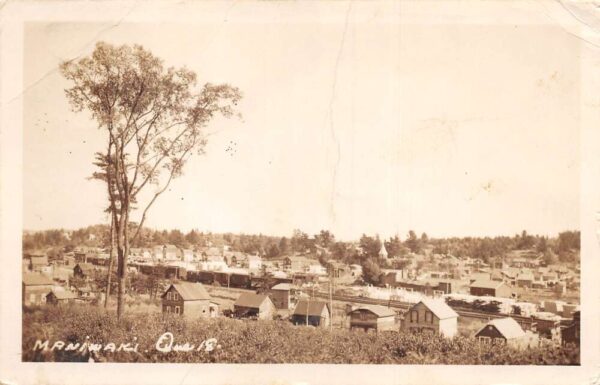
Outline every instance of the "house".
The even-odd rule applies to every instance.
[[[182,252],[182,261],[187,262],[192,262],[194,259],[194,254],[193,250],[189,249],[183,249]]]
[[[506,317],[491,320],[478,331],[475,336],[481,343],[488,344],[498,343],[505,344],[512,347],[519,348],[523,348],[528,347],[536,343],[532,335],[525,332],[521,327],[519,323],[512,318]]]
[[[247,256],[245,266],[250,270],[260,270],[262,267],[262,260],[260,256],[256,255],[251,255]]]
[[[43,269],[49,265],[47,256],[43,255],[31,255],[29,259],[29,266],[28,266],[30,271],[41,273]]]
[[[36,273],[24,273],[22,281],[22,297],[23,305],[38,305],[46,303],[46,296],[54,287],[53,281],[48,277],[42,274]]]
[[[273,303],[277,309],[288,309],[292,308],[294,304],[292,295],[294,288],[291,284],[287,283],[282,283],[272,286],[269,291],[269,295]]]
[[[182,253],[180,249],[176,246],[171,244],[167,244],[163,246],[163,258],[166,260],[172,260],[181,259],[183,254]]]
[[[403,329],[413,332],[425,332],[439,334],[446,337],[451,338],[455,336],[457,332],[457,326],[458,314],[441,299],[434,300],[428,299],[423,299],[409,309],[405,315],[403,323]]]
[[[306,272],[309,268],[310,265],[318,265],[319,263],[317,260],[305,257],[306,256],[288,256],[283,259],[282,263],[284,269],[299,272]]]
[[[218,314],[218,304],[212,301],[210,296],[204,287],[201,283],[184,282],[176,283],[170,285],[162,296],[162,313],[169,313],[181,314],[190,318],[203,318],[216,317]]]
[[[389,308],[378,305],[372,305],[370,306],[361,306],[347,313],[350,319],[350,329],[363,329],[364,331],[375,330],[376,332],[388,330],[397,330],[396,319],[396,312]]]
[[[94,271],[94,267],[92,264],[88,263],[79,263],[74,266],[73,271],[73,275],[78,278],[85,279],[90,279],[92,276]]]
[[[470,295],[481,296],[488,296],[508,298],[512,297],[512,288],[505,283],[501,281],[483,280],[479,280],[472,283],[469,288]]]
[[[518,274],[516,278],[516,285],[519,287],[528,287],[528,288],[532,287],[534,280],[533,273],[523,272],[519,274]]]
[[[46,303],[56,305],[63,304],[73,303],[78,299],[77,294],[71,291],[67,290],[56,290],[52,291],[46,295]]]
[[[273,319],[276,309],[271,299],[267,296],[249,292],[245,292],[240,295],[234,304],[234,313],[237,318],[252,317],[256,317],[259,319]]]
[[[326,267],[322,266],[317,260],[315,263],[312,263],[308,265],[308,267],[307,271],[309,274],[320,275],[327,275],[327,271]]]
[[[350,266],[351,276],[358,278],[362,276],[363,272],[362,266],[357,264],[351,264]]]
[[[337,278],[351,276],[351,271],[350,267],[346,264],[342,262],[335,260],[331,259],[326,262],[326,268],[327,274],[334,278]]]
[[[206,271],[225,271],[229,268],[227,264],[222,257],[218,256],[209,256],[206,261],[199,262],[199,269]]]
[[[328,304],[324,302],[306,299],[305,299],[298,302],[289,320],[296,325],[309,325],[317,327],[325,327],[329,326],[331,314]]]
[[[573,315],[573,320],[571,324],[561,329],[561,342],[562,346],[573,345],[580,347],[580,312],[576,311]]]

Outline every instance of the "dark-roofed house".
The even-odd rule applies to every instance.
[[[434,300],[428,299],[424,299],[411,307],[404,316],[403,329],[413,332],[421,332],[438,333],[446,337],[451,338],[457,333],[457,324],[458,314],[441,299]]]
[[[523,348],[529,346],[531,339],[530,337],[513,318],[508,317],[491,320],[474,335],[480,342],[487,344],[496,343],[508,344],[507,345],[517,348]]]
[[[393,330],[397,330],[396,319],[396,312],[389,308],[378,305],[371,305],[369,306],[361,306],[348,312],[350,319],[350,329],[364,329],[365,331],[372,330],[378,331]]]
[[[78,299],[77,294],[71,291],[65,290],[55,290],[57,291],[52,291],[46,295],[46,302],[53,305],[73,303]]]
[[[73,271],[74,276],[83,279],[89,279],[93,276],[94,267],[92,264],[88,263],[79,263],[74,266]]]
[[[216,317],[218,314],[218,305],[212,301],[209,294],[201,283],[184,282],[176,283],[170,285],[162,296],[162,313],[169,313],[182,314],[187,317],[194,318],[202,317],[200,318]]]
[[[477,296],[488,296],[510,298],[512,294],[512,288],[505,283],[501,281],[483,280],[477,280],[470,285],[470,294]]]
[[[328,304],[324,302],[304,299],[299,301],[294,310],[289,320],[296,325],[309,325],[317,327],[325,327],[329,326],[330,320],[330,310]]]
[[[52,289],[54,285],[52,280],[48,277],[42,274],[36,273],[27,273],[23,275],[22,284],[22,300],[24,305],[38,305],[46,302],[46,296]]]
[[[573,319],[570,325],[565,327],[566,328],[561,329],[561,343],[564,347],[571,344],[576,346],[580,346],[580,311],[576,311],[573,315]]]
[[[237,318],[251,317],[255,317],[259,319],[272,319],[276,311],[274,304],[268,296],[249,292],[245,292],[240,295],[234,304],[234,313]]]

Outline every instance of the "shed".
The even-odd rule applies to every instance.
[[[259,319],[272,319],[276,311],[275,306],[269,296],[246,292],[240,295],[234,304],[234,313],[237,318],[252,317],[256,317]]]
[[[350,317],[350,329],[362,329],[366,331],[371,330],[379,331],[392,330],[396,330],[396,312],[390,308],[378,305],[371,305],[369,306],[361,306],[348,312],[348,316]]]
[[[487,279],[485,280],[478,280],[474,282],[470,285],[470,294],[477,296],[488,296],[510,298],[512,294],[512,289],[505,282],[499,281],[494,281]]]
[[[331,314],[328,303],[312,300],[300,300],[296,306],[290,318],[291,322],[297,325],[311,325],[317,327],[325,327],[329,326]]]
[[[55,290],[57,291],[52,291],[46,295],[46,303],[56,305],[61,304],[66,304],[75,302],[77,298],[77,294],[71,291],[67,290]]]

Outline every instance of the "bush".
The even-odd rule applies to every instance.
[[[74,343],[87,341],[103,344],[114,342],[118,348],[120,343],[138,344],[138,353],[102,351],[92,356],[94,360],[114,362],[275,363],[404,364],[478,364],[494,365],[503,364],[526,365],[574,365],[579,363],[579,351],[574,348],[546,347],[520,351],[504,346],[479,345],[474,339],[465,337],[446,339],[442,337],[398,332],[365,333],[338,329],[333,330],[296,326],[284,321],[247,321],[224,318],[196,320],[187,320],[177,315],[149,314],[126,314],[119,323],[114,313],[101,308],[82,305],[50,306],[25,309],[23,317],[23,361],[65,361],[69,362],[86,361],[90,358],[90,352],[46,351],[33,351],[36,340],[50,340],[50,346],[57,340]],[[166,332],[172,332],[176,343],[182,344],[188,342],[197,346],[203,341],[216,337],[217,344],[212,351],[173,352],[165,353],[156,350],[155,345],[159,337]]]

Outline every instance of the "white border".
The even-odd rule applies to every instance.
[[[0,272],[0,382],[20,384],[96,384],[119,383],[135,384],[200,383],[243,384],[265,383],[286,384],[366,384],[370,383],[473,384],[551,384],[600,383],[600,352],[598,279],[599,251],[597,234],[600,193],[600,131],[599,127],[600,87],[600,40],[593,26],[584,25],[559,2],[543,1],[512,1],[492,2],[456,1],[418,2],[376,2],[354,1],[352,6],[361,10],[354,22],[372,21],[373,9],[379,9],[377,22],[435,24],[459,23],[478,24],[556,24],[582,39],[581,58],[581,211],[582,249],[582,365],[578,367],[489,366],[333,365],[231,365],[207,364],[111,364],[21,363],[20,246],[22,223],[22,93],[23,23],[28,21],[107,22],[107,27],[126,22],[170,22],[185,23],[220,20],[253,23],[265,22],[261,10],[277,7],[281,24],[292,20],[306,22],[343,22],[348,3],[344,1],[286,2],[227,2],[217,1],[195,2],[47,2],[9,2],[1,10],[0,79],[2,104],[0,134],[0,254],[2,261]]]

